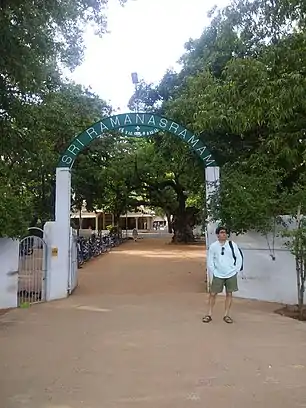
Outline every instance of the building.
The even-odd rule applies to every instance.
[[[71,214],[73,228],[85,230],[100,231],[107,230],[107,227],[115,225],[113,214],[106,213],[101,210],[98,210],[94,212],[89,212],[84,208],[81,213],[77,212]],[[153,210],[142,208],[139,212],[129,212],[120,216],[119,225],[123,230],[132,230],[135,228],[142,231],[148,231],[153,230],[153,223],[159,222],[159,224],[164,223],[166,226],[166,218],[156,216]],[[80,218],[81,220],[81,229],[80,226]]]

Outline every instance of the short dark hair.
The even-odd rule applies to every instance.
[[[217,235],[222,231],[226,231],[224,232],[228,233],[228,229],[227,228],[223,226],[220,226],[216,228],[216,235]]]

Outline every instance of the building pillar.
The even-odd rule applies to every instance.
[[[105,222],[105,214],[103,211],[102,216],[102,230],[105,230],[106,229]]]

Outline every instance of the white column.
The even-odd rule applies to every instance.
[[[95,225],[95,231],[98,232],[99,228],[99,224],[98,226],[99,220],[99,214],[96,214]]]
[[[135,217],[136,229],[137,231],[138,229],[138,217]]]
[[[220,180],[220,167],[206,167],[205,170],[206,195],[206,200],[207,206],[209,205],[210,197],[212,193],[213,193],[218,189]],[[206,248],[208,251],[210,244],[216,240],[215,231],[218,223],[213,222],[208,216],[206,223]],[[207,282],[209,288],[209,282],[211,278],[208,274],[208,271],[206,271],[207,275]]]
[[[12,308],[17,307],[18,278],[19,256],[19,241],[7,238],[0,238],[0,309]]]
[[[106,229],[105,222],[105,214],[103,211],[102,218],[103,216],[102,221],[102,230],[105,230]]]
[[[46,233],[46,239],[48,242],[48,255],[49,261],[48,265],[47,300],[59,299],[67,296],[68,283],[70,264],[69,260],[70,248],[70,220],[71,198],[71,173],[69,168],[56,168],[56,192],[55,215],[55,221],[54,225],[48,225]]]

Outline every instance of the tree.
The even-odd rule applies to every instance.
[[[59,156],[73,137],[102,117],[110,114],[111,108],[95,94],[79,85],[67,83],[59,87],[55,92],[49,93],[45,96],[39,105],[32,106],[31,113],[31,118],[34,123],[29,125],[29,129],[33,128],[29,136],[29,140],[35,140],[35,145],[32,146],[30,152],[31,160],[29,164],[31,170],[30,174],[31,178],[28,183],[32,183],[31,188],[32,193],[35,195],[34,208],[37,217],[41,219],[42,224],[49,219],[53,219],[54,207],[55,168],[59,159]],[[83,183],[84,188],[88,188],[90,181],[90,168],[87,169],[88,180]],[[19,127],[28,125],[19,121]],[[81,155],[77,162],[85,160]]]
[[[42,226],[46,221],[54,218],[55,170],[61,152],[75,134],[79,133],[93,122],[110,112],[110,108],[97,96],[77,85],[69,84],[64,84],[54,92],[46,94],[39,104],[32,104],[23,109],[23,114],[14,121],[14,126],[18,129],[19,139],[19,146],[14,150],[2,152],[3,177],[1,181],[4,187],[10,186],[12,194],[17,194],[14,209],[10,208],[10,211],[28,214],[24,218],[29,224]],[[6,231],[15,231],[15,237],[19,235],[24,223],[20,224],[17,220],[5,218],[3,223],[4,229],[0,231],[0,235],[7,235]],[[28,207],[18,198],[26,193]],[[21,208],[17,207],[19,202]],[[32,218],[28,218],[31,213]]]
[[[138,181],[136,177],[135,168],[136,153],[144,142],[143,140],[135,138],[126,138],[121,135],[115,134],[105,135],[90,146],[85,153],[79,159],[74,168],[72,182],[74,195],[75,195],[74,203],[79,209],[85,201],[87,209],[91,210],[100,209],[114,214],[115,220],[118,224],[120,215],[135,204],[135,191],[138,186]]]
[[[32,197],[24,186],[19,184],[17,180],[13,179],[14,176],[6,174],[7,168],[2,166],[0,161],[0,194],[1,198],[0,203],[0,232],[4,231],[6,233],[1,236],[7,236],[14,237],[23,235],[27,232],[27,228],[33,215],[32,208]]]
[[[210,67],[196,72],[181,89],[179,94],[168,106],[174,112],[181,112],[184,104],[186,116],[194,119],[194,126],[198,129],[205,129],[204,133],[207,137],[207,142],[211,149],[222,152],[221,163],[225,163],[221,172],[221,186],[211,200],[213,217],[225,223],[235,232],[242,233],[252,229],[265,233],[271,230],[277,216],[281,214],[288,214],[297,221],[295,228],[286,229],[284,234],[289,237],[288,246],[296,258],[297,287],[300,312],[303,308],[305,284],[304,256],[305,248],[305,232],[303,218],[298,215],[304,213],[302,196],[306,185],[303,175],[305,166],[305,70],[303,69],[305,57],[305,37],[301,28],[305,22],[303,11],[305,5],[300,2],[244,2],[240,1],[219,14],[221,25],[228,24],[234,29],[243,45],[244,55],[233,54],[218,74]]]
[[[204,171],[203,166],[200,162],[184,143],[179,141],[172,135],[160,133],[151,138],[151,144],[148,144],[147,150],[142,150],[142,154],[138,154],[138,164],[141,160],[139,175],[143,188],[142,196],[148,200],[151,206],[159,207],[163,209],[167,217],[170,226],[169,231],[174,231],[173,242],[186,243],[194,241],[193,230],[193,226],[203,218],[201,215],[203,211],[204,203],[205,191],[203,187],[204,183]],[[167,72],[159,86],[153,89],[152,85],[147,85],[141,82],[141,92],[136,92],[130,101],[131,105],[137,98],[139,106],[141,99],[141,105],[144,106],[143,110],[153,110],[163,114],[164,112],[162,102],[172,98],[172,87],[176,82],[176,75],[171,72]],[[193,197],[197,195],[203,199],[199,207],[199,199],[196,206],[188,206],[188,199],[189,195]],[[178,115],[172,115],[173,119],[177,119]],[[169,222],[172,219],[171,225]]]
[[[182,243],[192,242],[194,239],[192,229],[198,219],[203,207],[202,202],[200,207],[188,206],[188,196],[202,193],[204,198],[203,185],[204,172],[201,164],[190,151],[186,145],[182,142],[175,141],[173,135],[153,136],[151,143],[137,155],[138,177],[143,190],[142,194],[148,201],[151,206],[163,208],[168,219],[173,218],[172,228],[174,232],[173,242]]]
[[[24,223],[17,215],[23,213],[32,214],[35,219],[42,217],[42,221],[48,219],[49,209],[52,204],[52,194],[48,191],[51,177],[49,165],[54,157],[54,140],[49,141],[46,137],[41,139],[37,131],[37,122],[41,126],[42,122],[36,113],[43,111],[43,101],[63,87],[61,76],[61,67],[73,69],[82,61],[84,47],[82,34],[86,25],[92,24],[100,36],[106,31],[105,7],[107,0],[52,1],[42,7],[39,0],[19,2],[2,1],[0,5],[1,54],[0,59],[0,134],[1,190],[9,189],[5,195],[11,199],[2,202],[3,218],[1,225],[0,236],[18,236],[24,228]],[[9,213],[16,213],[16,219],[10,218]],[[24,194],[33,198],[23,201]],[[40,126],[40,131],[46,136],[44,127]],[[4,207],[5,202],[15,207]],[[60,115],[55,115],[56,121]],[[9,177],[13,172],[15,177]],[[30,209],[33,203],[34,208]]]
[[[290,220],[291,224],[293,222],[295,228],[292,229],[288,224],[283,232],[283,236],[288,238],[286,244],[289,249],[294,256],[296,261],[296,278],[298,299],[299,319],[304,321],[304,297],[305,291],[306,269],[306,222],[304,218],[301,213],[301,205],[298,205],[296,214]]]

